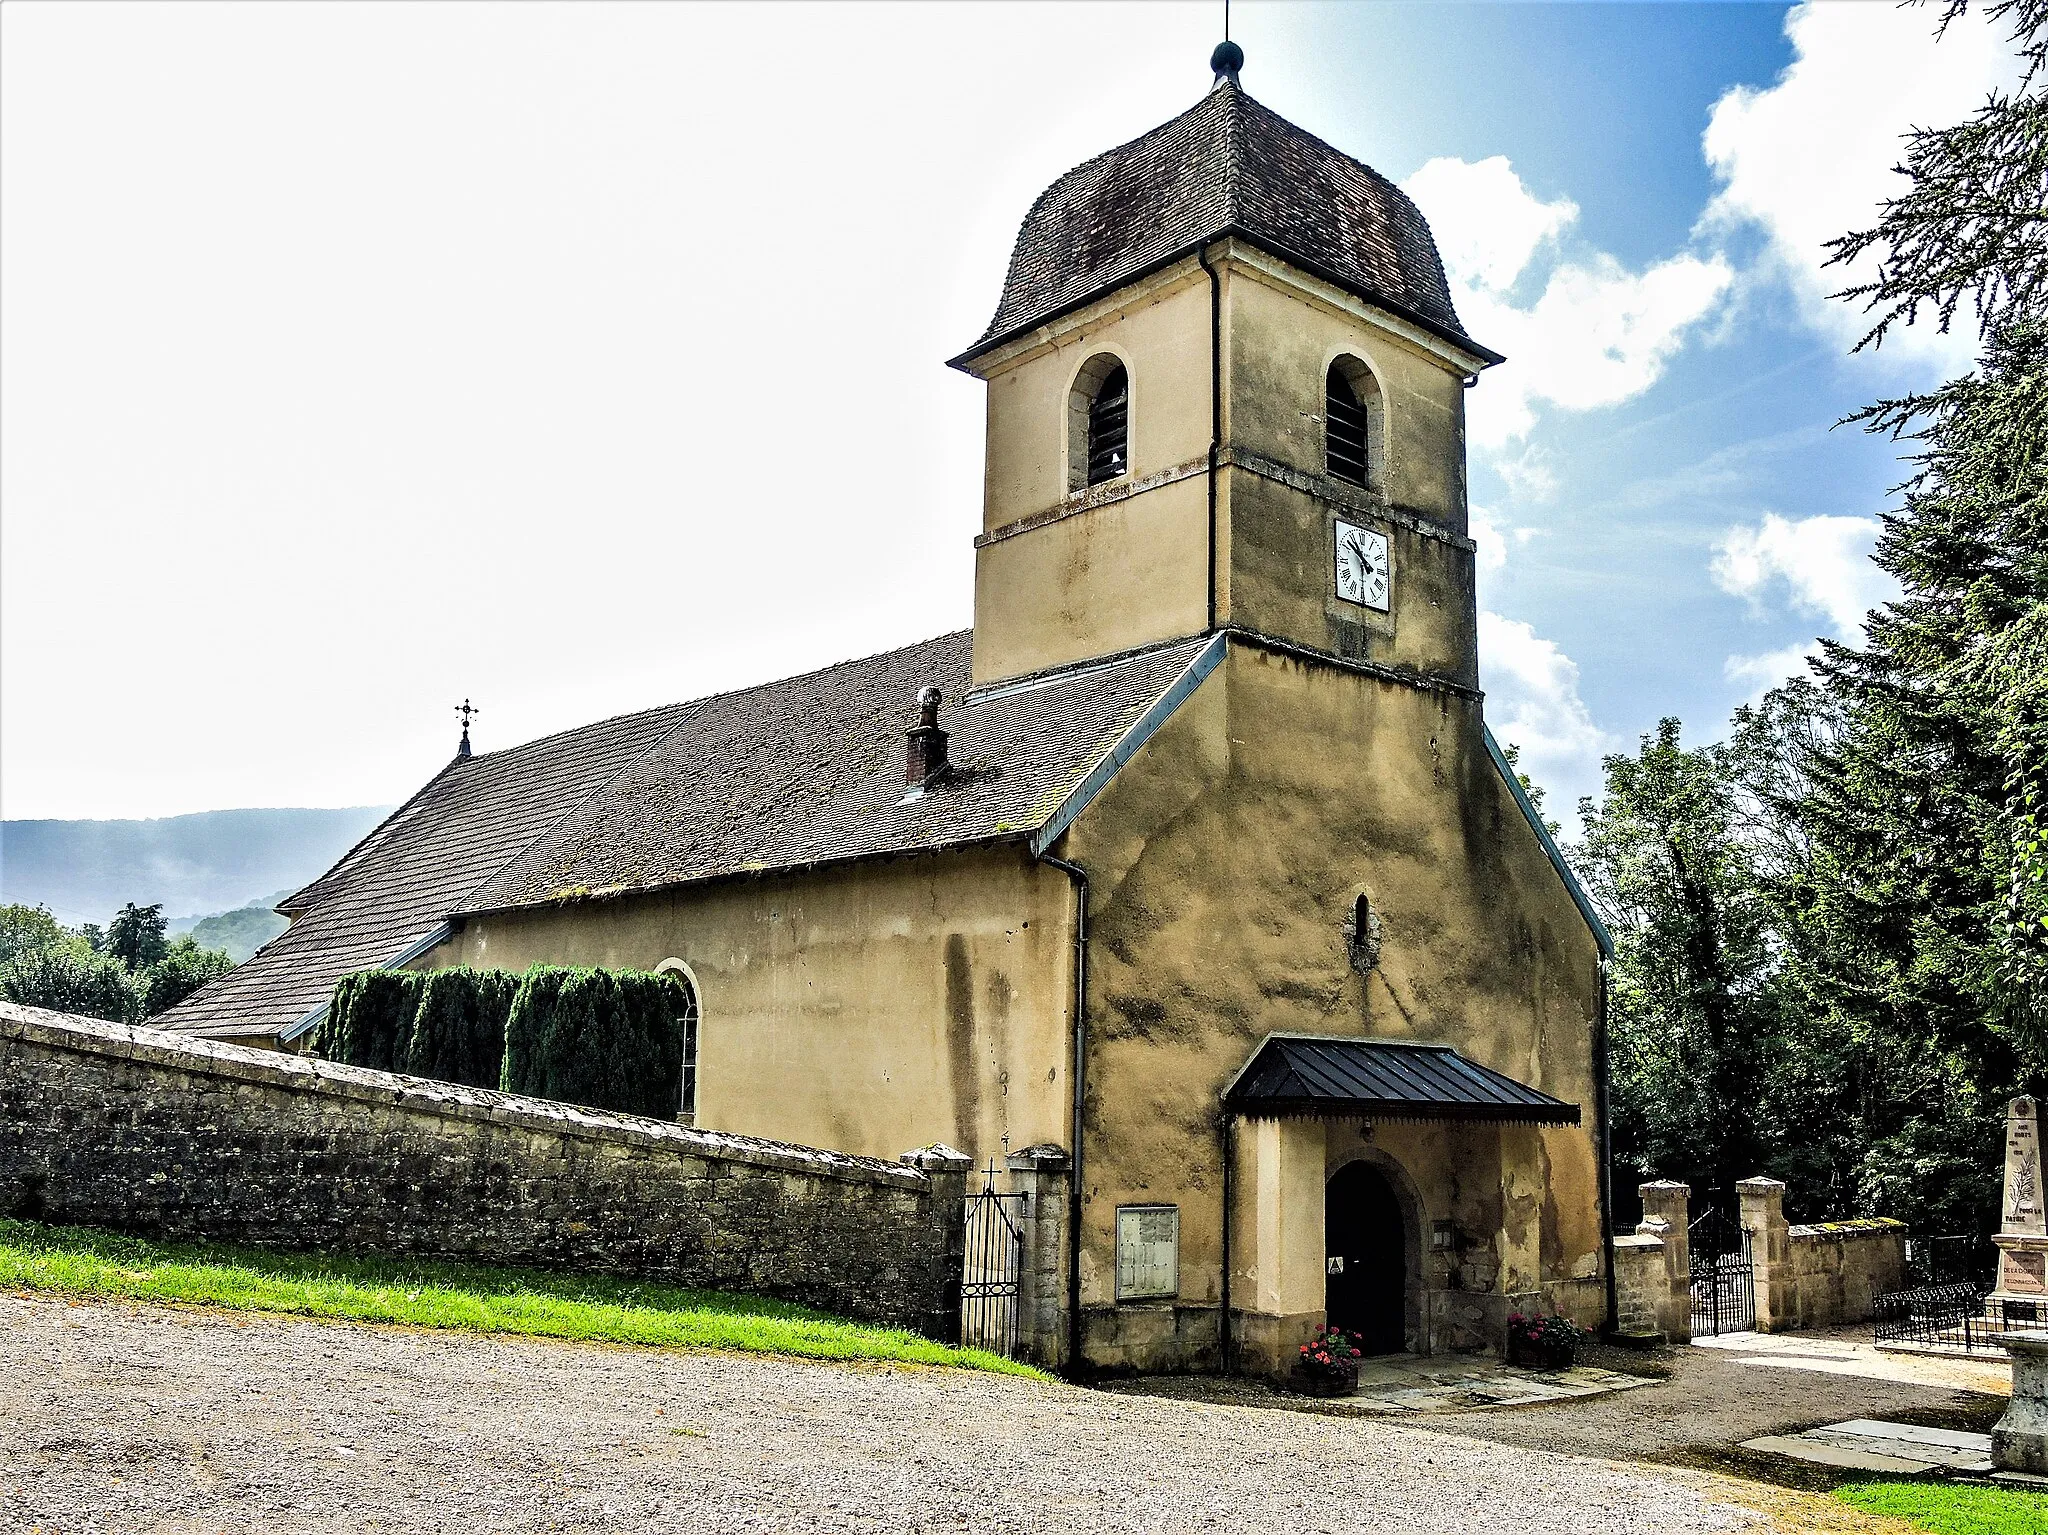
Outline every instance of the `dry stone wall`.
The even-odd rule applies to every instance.
[[[0,1004],[0,1211],[53,1222],[106,1225],[167,1237],[208,1237],[274,1247],[450,1258],[604,1272],[783,1298],[944,1338],[957,1335],[965,1158],[942,1150],[918,1154],[916,1167],[691,1129],[683,1126]]]

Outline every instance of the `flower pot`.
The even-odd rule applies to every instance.
[[[1545,1371],[1559,1371],[1571,1368],[1575,1358],[1575,1346],[1568,1342],[1537,1342],[1510,1335],[1507,1361],[1510,1365]]]
[[[1358,1379],[1358,1361],[1354,1359],[1337,1359],[1328,1365],[1297,1363],[1291,1383],[1294,1390],[1308,1396],[1331,1398],[1356,1395]]]

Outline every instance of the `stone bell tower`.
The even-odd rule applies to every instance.
[[[1180,117],[1067,173],[1039,197],[1022,225],[997,311],[984,336],[951,364],[988,382],[984,526],[977,542],[974,680],[977,687],[1221,628],[1411,677],[1477,686],[1473,547],[1467,533],[1463,389],[1499,356],[1464,335],[1425,219],[1394,184],[1249,98],[1237,81],[1243,53],[1228,42],[1215,51],[1213,89]]]

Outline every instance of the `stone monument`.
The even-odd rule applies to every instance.
[[[2031,1097],[2016,1097],[2009,1102],[2001,1229],[1994,1239],[1999,1251],[1997,1283],[1991,1301],[2030,1304],[2048,1310],[2048,1207],[2043,1206],[2037,1105]]]

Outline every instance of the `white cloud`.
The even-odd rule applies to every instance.
[[[1468,512],[1468,532],[1477,546],[1477,566],[1482,573],[1497,571],[1505,567],[1510,545],[1520,547],[1528,543],[1539,530],[1531,527],[1505,527],[1497,523],[1490,509],[1473,504]]]
[[[1829,297],[1863,274],[1823,267],[1825,241],[1874,222],[1879,202],[1906,189],[1892,169],[1903,157],[1903,135],[1914,126],[1940,126],[1964,120],[1996,86],[2012,84],[2016,67],[2005,24],[1988,22],[1975,6],[1934,40],[1941,7],[1807,3],[1790,11],[1785,22],[1795,59],[1769,88],[1736,87],[1715,102],[1703,141],[1705,157],[1722,185],[1703,221],[1708,229],[1753,223],[1769,240],[1763,270],[1788,282],[1808,323],[1846,347],[1866,330],[1869,322],[1853,305]],[[1971,361],[1974,333],[1943,338],[1926,322],[1889,337],[1884,348],[1953,371]]]
[[[1498,740],[1521,747],[1521,766],[1537,783],[1583,781],[1591,774],[1600,755],[1613,747],[1613,739],[1595,724],[1579,693],[1579,666],[1552,641],[1537,635],[1529,624],[1484,611],[1479,616],[1479,642],[1488,721]]]
[[[1622,403],[1653,386],[1693,325],[1712,310],[1734,278],[1724,257],[1680,254],[1635,273],[1603,251],[1552,267],[1534,299],[1517,298],[1540,253],[1558,242],[1577,219],[1579,209],[1568,197],[1546,202],[1531,194],[1505,157],[1475,163],[1441,157],[1425,164],[1403,186],[1424,210],[1436,232],[1461,317],[1472,335],[1509,356],[1510,364],[1486,375],[1473,398],[1468,429],[1474,444],[1497,450],[1530,433],[1538,402],[1579,411]],[[1540,495],[1554,488],[1554,478],[1529,482]]]
[[[1493,455],[1494,466],[1513,493],[1520,499],[1539,502],[1550,500],[1557,492],[1558,482],[1554,456],[1539,444],[1529,444],[1518,454],[1509,457],[1504,451]]]
[[[1426,210],[1442,259],[1453,279],[1500,293],[1513,288],[1541,245],[1554,239],[1579,218],[1579,207],[1568,197],[1545,203],[1530,193],[1505,156],[1497,155],[1477,163],[1442,156],[1428,161],[1404,183],[1404,190]]]
[[[1818,515],[1794,521],[1772,512],[1756,525],[1729,528],[1718,541],[1710,570],[1716,584],[1725,592],[1745,598],[1760,612],[1765,594],[1781,581],[1795,610],[1826,619],[1838,637],[1848,638],[1859,632],[1866,613],[1893,593],[1892,580],[1870,559],[1880,527],[1873,518]]]
[[[1730,527],[1717,542],[1709,570],[1717,586],[1727,593],[1744,598],[1759,617],[1768,611],[1767,598],[1781,588],[1791,610],[1824,620],[1838,639],[1858,637],[1866,614],[1896,593],[1896,583],[1870,558],[1880,527],[1872,518],[1818,515],[1794,521],[1772,512],[1755,525]],[[1757,655],[1730,655],[1723,668],[1729,680],[1751,683],[1758,694],[1803,669],[1818,645],[1809,642]]]
[[[1756,655],[1729,655],[1724,664],[1724,675],[1731,681],[1750,684],[1752,702],[1790,678],[1806,670],[1809,662],[1817,652],[1817,644],[1804,644]]]

